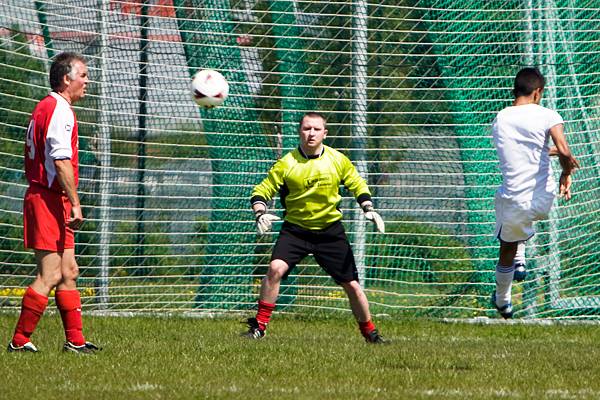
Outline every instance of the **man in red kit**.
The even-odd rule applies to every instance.
[[[38,352],[30,338],[46,308],[51,290],[55,288],[55,300],[61,315],[66,337],[63,351],[78,353],[93,353],[100,349],[95,345],[86,341],[82,333],[81,304],[80,296],[76,286],[79,271],[74,252],[74,231],[82,225],[83,217],[77,190],[78,180],[78,127],[72,104],[84,97],[88,79],[88,71],[84,58],[76,53],[66,52],[58,55],[51,65],[49,79],[52,92],[38,103],[34,110],[28,127],[25,148],[25,172],[29,185],[24,198],[24,246],[34,250],[38,270],[35,280],[27,289],[23,297],[21,311],[14,335],[8,346],[8,352]]]

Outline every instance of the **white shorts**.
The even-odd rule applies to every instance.
[[[554,201],[555,196],[549,192],[546,196],[535,197],[532,201],[518,202],[503,198],[496,192],[495,200],[496,226],[494,236],[499,239],[505,242],[512,242],[525,241],[531,238],[535,233],[533,226],[533,222],[538,220],[547,219]]]

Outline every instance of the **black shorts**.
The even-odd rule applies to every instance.
[[[286,278],[294,267],[309,254],[313,254],[317,262],[338,284],[358,280],[358,274],[353,254],[341,220],[322,230],[309,230],[285,221],[282,227],[271,257],[271,261],[278,259],[285,261],[290,266],[284,277]]]

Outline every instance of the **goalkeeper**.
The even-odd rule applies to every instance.
[[[279,293],[280,283],[300,261],[308,255],[313,254],[317,262],[345,291],[361,332],[368,343],[380,343],[384,342],[371,320],[368,301],[358,281],[358,275],[353,254],[341,221],[342,214],[338,207],[340,200],[339,187],[341,183],[352,192],[364,212],[365,217],[373,222],[379,232],[384,233],[385,229],[383,219],[374,211],[370,193],[366,183],[349,159],[341,153],[322,144],[327,135],[326,119],[321,113],[309,112],[302,117],[299,128],[300,144],[298,148],[288,153],[275,163],[264,180],[254,188],[251,199],[252,207],[256,217],[257,231],[262,235],[271,230],[272,222],[280,218],[267,212],[267,204],[278,191],[285,211],[283,224],[272,254],[268,271],[262,282],[256,318],[249,318],[247,322],[249,329],[245,335],[250,338],[260,339],[264,336]]]

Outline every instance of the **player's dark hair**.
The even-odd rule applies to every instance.
[[[539,88],[543,89],[545,86],[545,79],[541,72],[536,68],[531,67],[527,67],[520,70],[515,77],[513,93],[515,97],[528,96],[535,90]]]
[[[56,56],[53,61],[50,68],[49,78],[50,86],[53,91],[60,91],[63,86],[63,77],[72,73],[73,69],[73,65],[76,60],[86,64],[86,61],[82,55],[72,52],[63,52]]]
[[[301,125],[305,117],[316,118],[320,118],[324,121],[325,125],[327,123],[327,119],[322,113],[316,112],[310,111],[312,112],[307,112],[300,118],[299,123]]]

